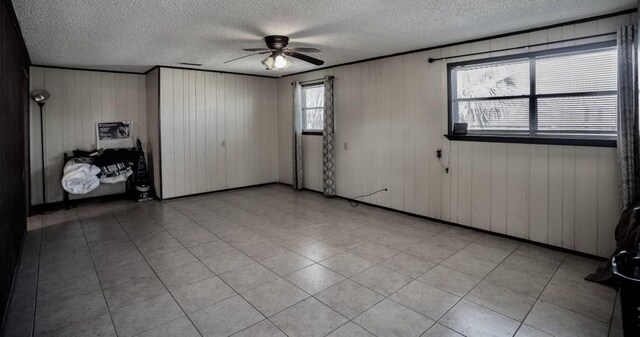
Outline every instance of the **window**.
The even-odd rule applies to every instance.
[[[614,41],[581,46],[565,48],[479,61],[449,64],[450,96],[450,124],[458,122],[468,123],[468,136],[495,136],[546,139],[615,139],[617,127],[617,50]]]
[[[304,86],[302,87],[302,107],[303,129],[303,133],[314,134],[321,133],[323,130],[324,102],[324,84],[313,84]]]

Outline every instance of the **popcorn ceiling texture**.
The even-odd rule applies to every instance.
[[[13,0],[30,55],[35,64],[141,72],[155,65],[178,66],[179,62],[203,63],[205,69],[276,76],[308,70],[316,67],[296,60],[291,68],[277,73],[265,70],[260,63],[263,57],[256,56],[225,65],[223,61],[244,55],[242,47],[263,47],[262,36],[274,34],[291,36],[290,46],[316,47],[324,51],[325,66],[525,29],[614,12],[635,7],[636,0],[354,0],[131,0]]]

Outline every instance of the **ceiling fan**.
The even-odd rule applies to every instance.
[[[286,57],[291,57],[319,66],[324,64],[324,61],[304,54],[302,53],[323,53],[319,49],[313,48],[291,48],[287,47],[289,40],[288,36],[275,35],[271,35],[264,38],[267,48],[245,48],[242,50],[249,52],[253,52],[253,53],[224,62],[224,64],[228,63],[248,57],[256,55],[271,54],[261,62],[266,66],[267,70],[278,70],[287,68],[293,63]]]

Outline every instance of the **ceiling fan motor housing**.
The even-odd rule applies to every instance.
[[[288,44],[289,39],[287,36],[277,35],[272,35],[264,37],[265,41],[268,48],[273,49],[280,49],[285,48]]]

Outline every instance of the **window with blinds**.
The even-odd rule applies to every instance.
[[[565,48],[449,65],[450,96],[450,123],[468,123],[468,134],[560,138],[614,138],[617,130],[617,50],[614,41]]]
[[[302,91],[302,106],[303,128],[303,132],[322,132],[323,128],[324,102],[324,84],[311,85],[303,86]]]

